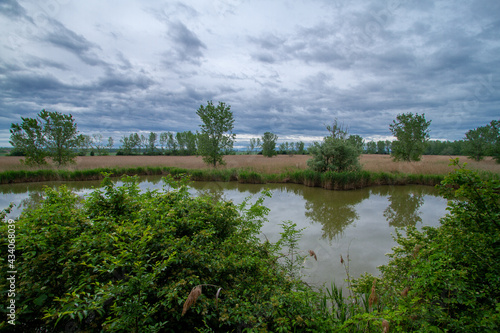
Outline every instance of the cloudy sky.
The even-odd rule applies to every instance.
[[[106,137],[113,136],[117,145],[121,136],[134,132],[197,131],[200,123],[195,111],[209,100],[230,103],[235,119],[234,131],[241,145],[269,130],[288,141],[321,139],[326,134],[325,125],[337,119],[349,128],[349,133],[361,135],[366,141],[390,138],[389,124],[401,113],[424,113],[431,122],[431,139],[460,140],[466,131],[500,118],[500,1],[356,0],[190,0],[184,1],[84,0],[0,0],[0,146],[8,146],[10,123],[20,123],[22,117],[33,117],[42,109],[72,114],[82,134],[102,133]]]

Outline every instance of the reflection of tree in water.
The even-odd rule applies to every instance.
[[[422,188],[414,187],[409,190],[402,191],[398,188],[395,188],[387,194],[390,202],[389,206],[384,211],[384,216],[389,223],[389,226],[399,228],[409,226],[415,226],[417,222],[422,222],[419,209],[424,202],[424,194]]]
[[[39,205],[42,201],[44,192],[42,191],[32,191],[28,192],[28,197],[22,200],[18,206],[17,204],[17,208],[21,210],[28,209],[32,209]]]
[[[356,212],[355,206],[364,200],[369,198],[370,194],[366,189],[351,191],[338,191],[320,190],[316,188],[306,188],[303,193],[306,204],[306,211],[305,215],[314,222],[318,222],[322,224],[323,236],[321,237],[331,240],[342,234],[347,227],[360,217]]]
[[[215,182],[194,182],[189,185],[196,190],[198,195],[202,197],[206,197],[210,198],[213,202],[217,202],[221,201],[225,199],[224,191],[228,189],[224,187],[219,183]]]

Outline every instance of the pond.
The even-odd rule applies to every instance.
[[[304,263],[304,279],[311,284],[320,286],[325,283],[328,287],[331,281],[339,285],[345,285],[346,271],[340,260],[340,254],[345,260],[349,254],[349,274],[353,277],[357,277],[365,272],[378,275],[377,267],[386,263],[388,259],[386,255],[396,243],[392,237],[396,229],[409,225],[422,226],[438,226],[440,218],[446,214],[447,201],[439,195],[434,187],[412,185],[400,186],[381,186],[349,191],[334,191],[294,184],[242,184],[235,182],[193,182],[189,191],[195,195],[205,194],[239,203],[249,196],[257,196],[265,187],[271,191],[272,197],[265,200],[264,205],[270,208],[269,221],[263,226],[261,238],[274,242],[279,239],[281,230],[280,222],[290,220],[297,224],[297,228],[304,228],[299,246],[305,255],[311,249],[317,254],[317,261],[309,256]],[[17,204],[10,217],[18,216],[24,208],[37,202],[42,198],[42,186],[59,186],[59,182],[39,183],[0,185],[0,208],[7,207],[10,202]],[[85,182],[68,182],[67,186],[79,195],[84,196],[90,192],[92,187],[98,187],[101,182],[87,181]],[[142,177],[139,185],[141,189],[162,189],[161,177]]]

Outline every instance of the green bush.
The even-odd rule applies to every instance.
[[[39,206],[25,210],[16,222],[17,294],[16,330],[27,332],[79,330],[83,331],[138,332],[189,332],[270,331],[276,332],[303,331],[329,331],[330,323],[325,312],[321,312],[318,295],[292,276],[280,263],[277,252],[279,246],[258,241],[257,235],[268,210],[262,206],[263,196],[249,208],[245,201],[240,207],[228,202],[215,202],[207,197],[192,198],[184,185],[168,180],[164,191],[155,190],[141,193],[134,177],[123,177],[123,186],[118,187],[106,176],[100,189],[96,189],[85,199],[81,199],[62,185],[58,190],[46,188],[45,197]],[[0,306],[3,313],[0,328],[8,328],[6,302],[1,302]],[[7,253],[7,237],[2,237],[0,244],[3,253]],[[1,270],[9,271],[6,256],[1,257]],[[6,279],[1,279],[0,290],[5,293],[8,288]],[[7,223],[1,223],[2,236],[6,234]]]
[[[421,230],[409,226],[404,233],[398,231],[396,239],[399,245],[390,256],[390,262],[381,268],[382,275],[379,280],[369,276],[362,277],[354,283],[356,293],[366,293],[373,281],[377,281],[376,293],[379,300],[376,310],[370,313],[358,314],[346,323],[345,328],[351,329],[368,325],[377,318],[384,318],[400,331],[409,332],[498,332],[500,328],[500,261],[500,182],[493,178],[485,180],[479,177],[476,172],[460,168],[445,178],[440,187],[442,195],[449,200],[448,206],[449,214],[441,220],[440,227],[425,227]]]

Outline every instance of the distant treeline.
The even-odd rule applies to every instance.
[[[464,156],[468,155],[467,148],[464,140],[452,141],[442,141],[436,140],[427,142],[427,146],[424,152],[424,155],[451,155]],[[391,152],[392,141],[386,140],[384,141],[373,141],[365,143],[364,148],[364,154],[390,154]]]

